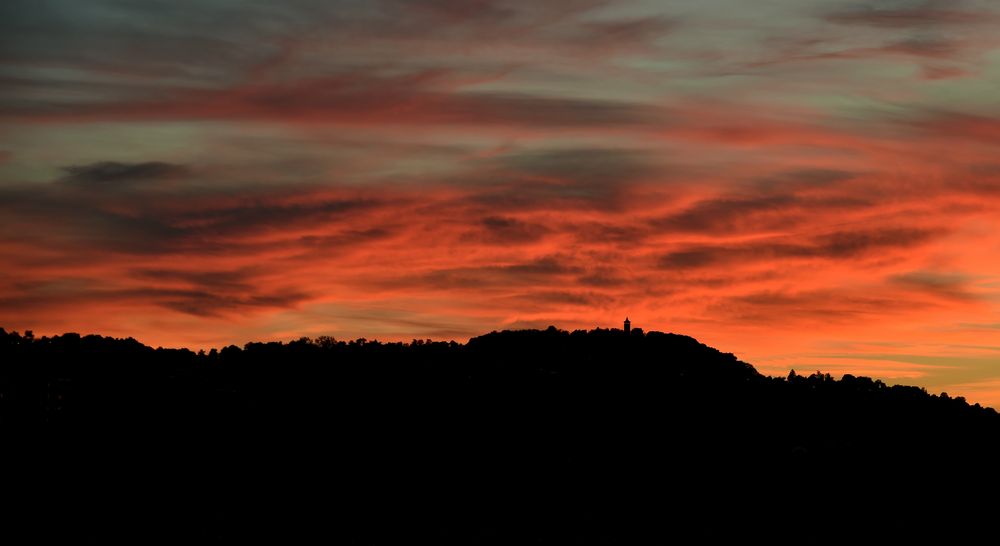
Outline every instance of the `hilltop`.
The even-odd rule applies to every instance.
[[[70,334],[40,339],[0,330],[0,422],[6,430],[43,431],[47,441],[28,465],[38,480],[24,492],[58,502],[23,503],[21,519],[40,518],[55,535],[104,539],[222,538],[322,536],[366,544],[425,538],[440,543],[663,543],[682,537],[721,541],[755,536],[777,541],[818,542],[845,540],[860,533],[882,538],[954,536],[977,529],[980,506],[961,494],[992,483],[1000,444],[1000,417],[995,410],[913,387],[891,386],[870,378],[821,374],[766,377],[735,357],[678,334],[600,329],[570,332],[553,329],[486,333],[465,343],[421,341],[400,343],[324,338],[232,346],[206,353],[150,348],[134,340]],[[96,507],[87,501],[94,488],[113,493],[110,507]]]

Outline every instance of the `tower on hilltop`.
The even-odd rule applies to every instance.
[[[631,324],[630,320],[626,317],[624,321],[624,331],[626,334],[630,333],[631,328]]]

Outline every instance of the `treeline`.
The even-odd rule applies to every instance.
[[[362,339],[344,341],[325,336],[288,342],[256,342],[195,353],[187,349],[152,349],[135,340],[76,334],[35,338],[30,332],[23,335],[0,328],[0,405],[0,422],[34,421],[52,424],[76,420],[99,404],[117,413],[119,403],[151,411],[184,410],[184,404],[208,403],[212,397],[231,398],[252,406],[263,402],[252,398],[292,397],[292,406],[307,402],[305,396],[324,396],[350,384],[350,390],[399,386],[430,391],[497,388],[524,391],[566,384],[582,388],[623,388],[660,391],[664,397],[688,395],[670,391],[678,385],[698,388],[708,401],[738,385],[809,406],[843,403],[847,405],[896,404],[902,410],[960,415],[972,419],[992,419],[996,410],[968,404],[964,398],[930,394],[923,388],[895,385],[848,374],[839,380],[818,371],[810,375],[789,374],[788,378],[761,376],[752,366],[684,336],[637,330],[626,336],[621,330],[563,331],[551,327],[544,331],[533,330],[496,332],[472,339],[467,345],[427,340],[387,343]],[[214,404],[220,409],[225,405],[221,399]]]
[[[439,543],[663,543],[682,538],[724,540],[752,537],[803,542],[846,540],[861,532],[881,539],[955,535],[957,522],[974,531],[981,508],[958,492],[992,482],[1000,453],[1000,419],[995,410],[914,387],[892,386],[870,378],[821,374],[766,377],[747,364],[683,335],[605,329],[569,332],[551,329],[495,332],[462,343],[413,340],[409,343],[305,338],[288,343],[254,343],[198,353],[182,349],[153,349],[133,340],[71,334],[37,338],[0,329],[0,423],[6,431],[44,431],[46,448],[27,467],[62,501],[22,518],[41,517],[62,536],[237,539],[320,535],[360,544],[429,539]],[[94,488],[119,492],[112,511],[88,506],[85,492]],[[781,515],[781,526],[763,524]]]

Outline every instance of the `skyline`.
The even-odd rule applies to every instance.
[[[1000,102],[1000,7],[985,1],[886,1],[809,0],[662,2],[340,1],[71,2],[13,0],[0,6],[0,295],[0,327],[48,336],[69,331],[135,338],[150,345],[202,348],[312,336],[458,340],[500,329],[619,327],[627,315],[634,327],[689,335],[752,364],[763,373],[851,373],[922,386],[1000,408]]]

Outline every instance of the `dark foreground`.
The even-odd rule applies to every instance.
[[[763,377],[747,364],[681,335],[601,330],[569,333],[551,330],[492,333],[464,345],[441,343],[388,344],[321,340],[247,345],[201,355],[183,350],[154,350],[132,341],[71,334],[34,340],[0,330],[0,422],[5,440],[3,532],[37,542],[61,539],[73,542],[320,541],[336,544],[653,544],[761,540],[773,543],[837,543],[860,540],[992,540],[997,516],[1000,418],[995,411],[926,392],[851,376]]]

